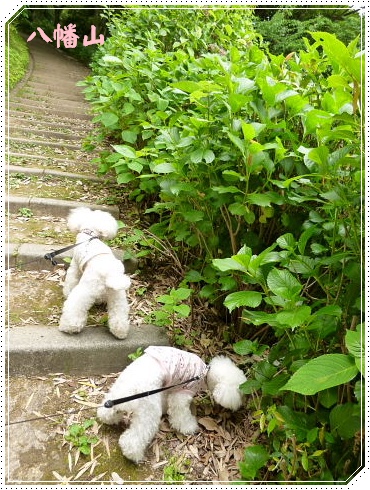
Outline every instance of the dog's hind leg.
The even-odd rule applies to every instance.
[[[87,288],[86,285],[80,282],[70,293],[64,304],[58,330],[68,333],[79,333],[86,325],[88,312],[94,303],[95,301],[95,292],[91,291],[91,288]]]
[[[107,299],[108,317],[108,323],[110,332],[118,339],[123,339],[127,337],[130,328],[129,319],[129,308],[128,304],[125,290],[122,289],[118,290],[112,289],[108,289]]]
[[[168,413],[170,425],[176,430],[183,434],[192,434],[196,432],[198,428],[197,418],[191,413],[191,404],[193,397],[191,393],[180,391],[174,393],[170,393],[167,400],[168,406],[167,413]]]
[[[63,294],[65,298],[67,298],[71,292],[79,282],[81,277],[81,273],[79,269],[78,265],[76,261],[72,259],[72,261],[67,271],[64,284],[63,287]]]

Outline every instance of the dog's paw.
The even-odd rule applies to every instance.
[[[119,441],[119,445],[121,449],[123,455],[128,459],[132,461],[137,464],[144,459],[144,455],[145,451],[140,447],[138,445],[139,438],[132,439],[132,434],[128,435],[125,433],[121,435]]]
[[[61,332],[71,334],[76,334],[80,333],[83,329],[83,326],[73,325],[59,325],[59,326],[58,330]]]
[[[122,340],[126,338],[129,332],[130,325],[118,326],[116,326],[109,324],[109,329],[112,334],[118,339]]]
[[[187,418],[186,420],[182,419],[172,420],[170,418],[170,425],[177,431],[185,435],[190,435],[195,433],[199,430],[199,426],[197,422],[196,418]]]

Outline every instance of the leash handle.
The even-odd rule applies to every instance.
[[[128,402],[133,400],[138,399],[158,393],[169,389],[187,384],[194,381],[200,380],[204,376],[196,376],[192,378],[180,383],[145,392],[118,399],[112,400],[107,400],[104,404],[104,408],[111,408],[116,405]]]

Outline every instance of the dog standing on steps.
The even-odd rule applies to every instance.
[[[125,273],[123,263],[114,256],[110,248],[99,239],[111,239],[116,236],[118,229],[118,224],[112,215],[103,211],[82,207],[71,210],[67,220],[67,226],[72,232],[77,233],[76,242],[77,246],[73,250],[73,258],[67,272],[63,289],[63,293],[66,299],[63,308],[59,326],[60,331],[72,334],[80,332],[86,325],[88,312],[94,303],[106,302],[108,311],[108,324],[110,332],[119,339],[124,339],[129,333],[129,308],[125,291],[130,287],[130,279]]]

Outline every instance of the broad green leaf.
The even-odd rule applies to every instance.
[[[357,432],[361,431],[361,420],[360,416],[355,414],[355,405],[352,403],[344,403],[346,404],[336,406],[331,410],[329,418],[330,422],[330,426],[331,432],[337,433],[344,440],[353,438]]]
[[[200,148],[197,149],[190,153],[190,158],[191,162],[196,164],[201,162],[203,158],[204,150]]]
[[[344,201],[342,197],[333,189],[324,193],[321,193],[320,196],[325,199],[335,204],[344,204]]]
[[[299,251],[303,256],[308,241],[313,235],[317,234],[317,227],[315,226],[311,226],[305,230],[301,235],[298,241],[298,247]]]
[[[123,173],[119,173],[117,177],[117,183],[120,184],[125,184],[135,180],[135,175],[129,172],[121,172]]]
[[[190,270],[185,274],[184,279],[187,282],[193,283],[202,281],[204,278],[197,270],[191,269],[193,270]]]
[[[212,263],[215,267],[221,271],[227,271],[234,270],[247,272],[247,271],[246,267],[242,264],[231,258],[227,258],[225,259],[214,259],[213,258]]]
[[[265,466],[270,457],[268,453],[265,448],[261,445],[254,445],[246,448],[244,454],[244,459],[239,464],[240,469],[241,473],[243,479],[248,480],[254,480],[256,477],[260,469]]]
[[[298,280],[287,270],[282,270],[274,268],[270,272],[267,277],[267,282],[268,286],[273,293],[285,299],[291,300],[297,296],[301,292],[302,286]]]
[[[135,149],[129,146],[123,145],[113,145],[113,148],[120,154],[128,158],[136,158],[136,153]]]
[[[133,131],[125,130],[121,133],[123,140],[128,142],[131,143],[135,143],[137,139],[137,133]]]
[[[204,212],[202,211],[196,210],[193,210],[189,211],[185,211],[181,212],[182,215],[186,221],[191,222],[197,222],[203,220],[204,216]]]
[[[306,395],[313,395],[320,391],[336,386],[344,384],[350,381],[358,374],[358,370],[352,357],[344,354],[326,354],[309,361],[303,366],[295,372],[286,385],[281,389],[289,390]]]
[[[323,307],[316,311],[314,313],[315,316],[323,316],[325,315],[339,317],[342,315],[342,309],[337,305],[329,305],[324,307]]]
[[[311,308],[308,306],[302,305],[304,306],[299,306],[293,310],[284,310],[276,314],[276,318],[279,323],[284,326],[288,326],[294,328],[303,325],[310,316],[311,312]]]
[[[128,162],[127,166],[128,166],[129,169],[135,171],[139,173],[141,173],[142,169],[143,169],[143,165],[140,163],[136,161],[131,161],[133,162]]]
[[[184,305],[177,305],[173,307],[173,310],[182,317],[185,318],[188,316],[189,316],[191,309],[188,305],[182,304]]]
[[[153,168],[153,172],[155,173],[162,174],[166,174],[174,172],[176,172],[176,169],[171,162],[166,162],[155,165]]]
[[[329,149],[325,146],[321,146],[311,150],[308,154],[308,158],[317,163],[325,167],[328,163]]]
[[[282,373],[277,375],[271,379],[262,383],[262,387],[261,385],[263,395],[279,395],[279,390],[285,385],[289,378],[289,375],[285,373]]]
[[[318,399],[321,405],[325,407],[325,408],[329,408],[338,403],[338,391],[337,387],[333,387],[319,392],[318,395]]]
[[[228,209],[232,215],[235,215],[242,216],[246,213],[247,209],[245,205],[241,203],[235,202],[231,204],[230,204],[228,208]]]
[[[109,127],[113,126],[117,123],[119,119],[117,115],[111,112],[105,112],[100,115],[100,120],[104,126]]]
[[[238,307],[245,306],[254,308],[260,305],[262,300],[262,296],[260,292],[254,291],[240,291],[229,294],[224,301],[224,305],[228,308],[231,313],[234,309]]]
[[[314,109],[307,113],[305,118],[303,118],[303,122],[305,129],[305,134],[316,134],[317,130],[321,128],[330,128],[333,117],[330,113],[318,109]]]
[[[235,186],[215,186],[217,187],[212,187],[212,189],[220,194],[231,193],[240,193],[242,192],[240,189]],[[244,209],[245,211],[245,206]]]
[[[215,159],[215,155],[212,150],[206,149],[208,150],[205,150],[202,157],[206,162],[206,163],[210,163]]]
[[[123,104],[123,113],[124,115],[128,115],[134,112],[135,110],[135,108],[131,103],[127,102]]]
[[[178,301],[182,301],[188,299],[192,293],[192,289],[188,288],[184,288],[180,287],[181,288],[172,289],[170,293],[170,295]]]
[[[244,122],[242,122],[242,130],[244,138],[244,139],[249,141],[249,140],[253,139],[256,135],[256,131],[252,124],[248,124]]]
[[[266,345],[259,345],[257,341],[243,340],[233,344],[233,348],[236,353],[240,355],[247,355],[251,353],[259,355],[260,355],[269,347]]]
[[[287,233],[283,235],[279,237],[278,237],[276,241],[280,247],[280,248],[287,249],[294,249],[296,244],[296,240],[295,239],[291,233]]]
[[[347,330],[345,337],[345,344],[350,354],[354,356],[356,365],[359,370],[364,377],[365,375],[365,328],[360,326],[359,325],[360,329],[355,331]]]
[[[292,272],[298,274],[302,274],[310,276],[315,275],[315,268],[317,264],[318,260],[307,256],[296,255],[296,259],[290,260],[287,268]]]
[[[266,324],[272,326],[279,326],[279,325],[276,319],[276,314],[271,314],[260,311],[255,312],[253,311],[244,310],[243,313],[243,322],[247,324],[260,325]]]
[[[234,145],[240,150],[243,155],[245,155],[246,151],[246,148],[244,143],[240,138],[229,132],[227,134]]]
[[[271,198],[269,195],[257,193],[252,193],[254,194],[249,194],[247,197],[248,201],[252,204],[264,207],[269,206],[271,203]]]
[[[122,64],[122,60],[119,58],[115,56],[109,55],[104,55],[101,60],[107,63],[118,64]]]
[[[243,383],[239,388],[243,394],[247,394],[245,395],[251,394],[258,390],[261,386],[261,382],[254,379],[250,379]]]

